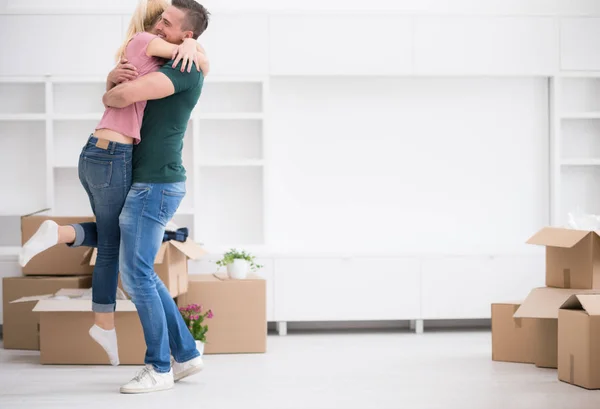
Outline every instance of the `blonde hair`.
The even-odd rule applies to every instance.
[[[123,57],[125,56],[126,48],[131,39],[138,33],[150,31],[157,22],[162,14],[170,5],[171,1],[169,0],[139,0],[138,4],[130,21],[125,40],[124,41],[117,52],[116,57],[117,62]]]

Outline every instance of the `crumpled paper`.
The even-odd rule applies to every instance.
[[[596,231],[600,230],[600,215],[588,214],[584,213],[579,207],[576,211],[568,213],[568,220],[567,224],[569,228],[577,230]]]

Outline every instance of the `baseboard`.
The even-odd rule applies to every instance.
[[[348,331],[352,332],[357,331],[407,331],[411,330],[410,321],[315,321],[313,322],[287,322],[287,331],[309,332],[318,331]],[[424,320],[424,327],[425,331],[448,330],[475,330],[480,329],[491,330],[491,319],[461,319],[459,320]],[[271,321],[268,325],[269,332],[276,332],[276,323]]]

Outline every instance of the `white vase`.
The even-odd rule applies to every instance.
[[[205,355],[204,354],[204,343],[202,341],[196,340],[195,341],[197,350],[198,350],[201,356]]]
[[[232,279],[245,279],[247,276],[249,268],[249,261],[242,259],[235,259],[232,263],[228,264],[227,267],[228,276]]]

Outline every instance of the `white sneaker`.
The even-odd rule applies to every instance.
[[[126,394],[134,394],[154,392],[166,390],[173,388],[174,384],[173,376],[173,372],[172,368],[168,373],[157,373],[151,365],[146,365],[131,381],[120,388],[120,392]]]
[[[171,364],[173,373],[174,381],[176,382],[184,378],[198,373],[204,369],[204,364],[202,359],[200,356],[183,363],[178,363],[171,356]]]

